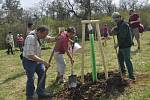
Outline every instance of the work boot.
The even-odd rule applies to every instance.
[[[56,83],[58,83],[60,79],[60,76],[57,76],[55,82]]]
[[[61,75],[58,82],[60,84],[65,82],[63,75]]]
[[[126,75],[126,72],[124,70],[122,73],[122,77],[124,78],[128,77]]]
[[[28,96],[27,95],[26,100],[33,100],[33,97],[32,96]]]
[[[135,83],[135,79],[131,79],[129,78],[127,82],[129,83],[127,84],[130,84]]]
[[[57,72],[57,76],[55,82],[55,83],[59,83],[58,82],[60,78],[60,74],[61,73]]]
[[[47,92],[43,93],[42,95],[38,95],[38,98],[42,98],[40,99],[44,98],[48,98],[52,97],[52,94],[50,93],[45,93]]]

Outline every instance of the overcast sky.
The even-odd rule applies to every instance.
[[[21,6],[24,8],[28,8],[32,7],[37,3],[42,0],[20,0]]]
[[[32,7],[37,3],[42,0],[20,0],[21,5],[23,8],[27,8]],[[119,0],[112,0],[117,4],[119,4]]]

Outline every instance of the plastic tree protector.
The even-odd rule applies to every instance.
[[[96,63],[95,56],[94,43],[94,34],[93,29],[91,24],[88,24],[88,28],[90,32],[90,38],[91,52],[92,66],[92,76],[93,82],[97,81],[97,77],[96,68]]]

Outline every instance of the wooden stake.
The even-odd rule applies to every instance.
[[[107,80],[108,76],[108,72],[106,67],[105,60],[104,53],[101,40],[101,36],[100,32],[99,23],[96,23],[96,27],[97,33],[99,44],[99,48],[101,53],[103,66],[104,66],[105,77]]]
[[[106,80],[108,77],[108,72],[106,67],[104,54],[101,41],[101,38],[99,24],[99,20],[83,20],[81,21],[82,25],[82,58],[81,73],[81,82],[84,83],[84,50],[85,36],[85,24],[95,23],[96,25],[97,35],[99,43],[99,47],[102,58],[103,66],[104,66],[105,76]]]
[[[85,36],[85,24],[82,24],[82,59],[81,72],[81,82],[84,83],[84,50]]]

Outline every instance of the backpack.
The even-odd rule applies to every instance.
[[[144,25],[143,25],[140,23],[138,27],[139,33],[143,33],[144,31]]]

